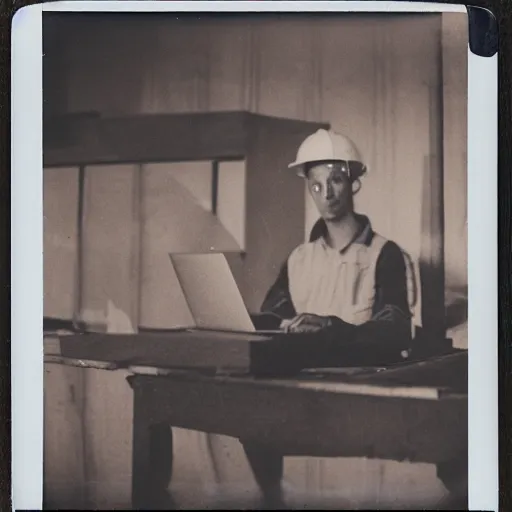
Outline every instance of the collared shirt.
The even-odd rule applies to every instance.
[[[373,315],[373,308],[376,296],[376,267],[382,250],[388,241],[373,232],[368,218],[359,216],[358,220],[361,227],[355,239],[341,251],[328,246],[325,236],[321,235],[309,242],[299,245],[288,258],[287,265],[290,298],[297,314],[310,313],[322,316],[334,316],[354,325],[359,325],[370,320]]]
[[[408,271],[404,255],[399,246],[374,232],[368,217],[357,215],[361,228],[352,242],[341,251],[331,248],[326,241],[327,227],[322,219],[313,227],[309,242],[299,245],[290,255],[282,267],[279,275],[267,295],[262,306],[262,312],[271,312],[283,318],[292,318],[301,312],[334,318],[340,324],[353,326],[366,335],[388,338],[396,335],[410,337],[411,317],[408,287]]]

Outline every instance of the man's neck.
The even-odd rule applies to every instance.
[[[357,235],[360,228],[360,224],[355,214],[352,212],[341,219],[334,221],[326,221],[327,231],[327,243],[333,248],[340,251],[346,248],[354,239]]]

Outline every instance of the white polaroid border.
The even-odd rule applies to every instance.
[[[107,1],[70,1],[28,6],[17,11],[12,23],[12,167],[11,174],[12,196],[11,217],[12,305],[11,315],[12,329],[12,477],[13,509],[42,509],[43,447],[43,348],[42,325],[43,312],[42,157],[42,11],[179,12],[189,11],[242,12],[284,11],[293,12],[350,11],[365,12],[466,12],[465,6],[425,3],[363,1],[359,2],[317,1],[284,2],[280,1],[184,1]],[[468,50],[468,99],[468,159],[469,341],[469,510],[498,510],[498,463],[497,286],[497,56],[486,58],[475,56]]]
[[[498,81],[497,55],[490,57],[478,57],[469,51],[468,65],[468,273],[468,394],[469,494],[469,510],[499,510],[498,394],[498,240],[497,236],[498,160]]]

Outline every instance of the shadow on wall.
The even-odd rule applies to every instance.
[[[141,275],[140,317],[139,324],[144,327],[169,328],[190,325],[189,315],[177,277],[169,259],[169,252],[192,252],[207,253],[213,251],[240,251],[237,242],[215,215],[205,209],[187,189],[159,170],[152,170],[144,176],[144,192],[142,250]]]

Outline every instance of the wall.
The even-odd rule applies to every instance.
[[[213,20],[164,20],[161,15],[134,22],[121,17],[112,22],[91,16],[88,21],[68,22],[67,32],[58,36],[48,28],[48,37],[67,50],[49,60],[52,69],[67,69],[48,77],[51,91],[58,90],[62,93],[45,107],[48,111],[73,112],[95,110],[105,114],[182,112],[246,109],[255,112],[283,117],[326,122],[349,135],[359,147],[371,171],[357,200],[358,209],[369,214],[376,229],[401,244],[414,258],[418,258],[421,242],[421,204],[425,195],[422,180],[426,160],[434,154],[429,135],[432,116],[431,96],[438,86],[436,33],[439,28],[439,18],[422,16],[362,19],[354,15],[341,21],[334,18],[317,17],[314,21],[299,17],[291,20],[268,18],[256,19],[220,18]],[[466,140],[465,132],[467,22],[464,14],[445,13],[442,19],[445,156],[445,212],[447,280],[451,286],[464,287],[466,282],[464,245]],[[310,226],[317,215],[309,201],[306,210],[306,226]],[[137,44],[131,35],[137,32]]]
[[[421,241],[421,205],[424,198],[423,177],[426,159],[434,154],[430,139],[432,98],[439,80],[436,64],[436,40],[432,35],[440,28],[438,17],[414,17],[385,19],[350,17],[343,21],[343,30],[335,19],[280,21],[275,19],[239,22],[225,19],[202,25],[198,22],[171,21],[172,29],[161,17],[139,22],[115,21],[115,28],[104,21],[70,24],[69,34],[58,41],[65,50],[54,67],[67,70],[61,77],[55,74],[56,86],[61,92],[47,108],[62,112],[95,110],[107,114],[248,109],[259,113],[331,123],[333,127],[348,134],[357,143],[371,170],[356,201],[359,209],[369,214],[376,229],[403,245],[414,257],[418,257]],[[457,291],[466,285],[465,250],[466,84],[466,16],[448,13],[442,17],[443,66],[446,257],[448,283]],[[296,488],[324,494],[336,488],[353,506],[366,501],[388,505],[400,493],[405,501],[442,496],[444,492],[432,466],[357,459],[334,462],[315,459],[299,460],[287,460],[287,481]],[[210,485],[212,476],[202,470],[198,436],[182,433],[178,457],[185,476],[182,483]],[[217,449],[226,485],[254,485],[236,445],[223,438],[217,438]],[[67,310],[68,304],[47,303],[48,310]],[[305,214],[309,226],[314,220],[314,210],[307,208]],[[57,275],[56,268],[48,269],[45,277]],[[54,219],[54,206],[44,204]],[[62,229],[70,232],[74,227],[66,222]],[[69,191],[74,185],[58,184]],[[153,243],[158,243],[158,236],[152,236]],[[104,251],[98,244],[94,250]]]
[[[52,317],[71,318],[75,305],[75,280],[77,256],[77,240],[78,176],[78,169],[64,168],[62,169],[46,169],[43,176],[44,241],[44,315]]]

